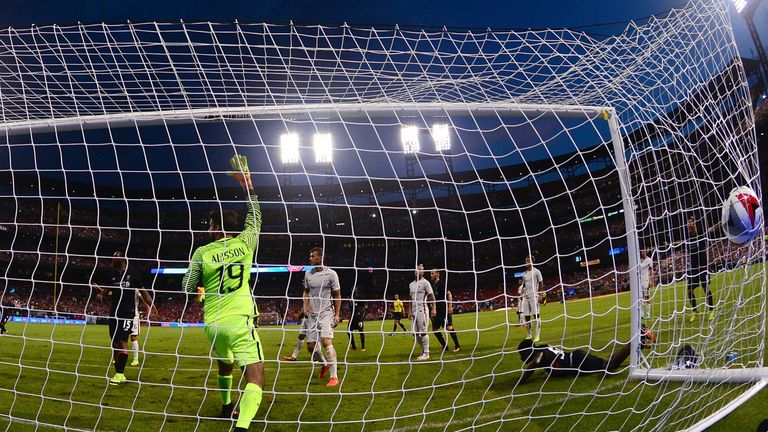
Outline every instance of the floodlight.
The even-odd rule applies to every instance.
[[[434,141],[436,150],[438,152],[444,152],[450,150],[450,130],[448,125],[444,124],[436,124],[432,126],[432,137]]]
[[[297,134],[291,133],[281,135],[280,140],[280,151],[282,164],[295,164],[299,163],[299,139]]]
[[[741,13],[746,7],[748,3],[748,0],[732,0],[733,3],[737,11],[737,13]]]
[[[333,159],[333,146],[331,134],[324,134],[318,133],[314,135],[314,141],[315,163],[332,163]]]
[[[418,128],[413,126],[406,126],[401,128],[401,140],[403,147],[403,151],[406,153],[416,153],[420,151],[420,146],[418,136]]]

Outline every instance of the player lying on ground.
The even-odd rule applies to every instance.
[[[250,272],[261,226],[261,213],[259,204],[253,188],[245,156],[234,156],[231,161],[234,172],[230,174],[239,181],[242,188],[249,195],[248,210],[244,230],[238,235],[238,217],[235,211],[212,211],[209,216],[209,232],[212,242],[196,249],[182,283],[184,290],[189,293],[195,293],[201,280],[204,286],[204,312],[205,332],[212,345],[212,353],[218,364],[218,385],[222,400],[222,417],[229,418],[235,415],[231,392],[233,366],[236,362],[243,372],[247,384],[238,405],[240,410],[235,431],[246,431],[257,412],[262,399],[262,389],[264,385],[264,355],[259,336],[255,328],[256,309],[250,289]]]
[[[583,350],[576,350],[568,352],[559,347],[553,347],[546,344],[536,344],[530,339],[525,339],[518,345],[518,352],[524,365],[524,371],[518,383],[522,384],[528,381],[538,369],[548,373],[552,376],[575,376],[580,374],[612,371],[617,370],[631,353],[631,343],[626,344],[616,351],[607,359],[593,355]],[[641,346],[646,349],[651,343],[655,342],[655,337],[647,327],[643,326],[641,333]]]

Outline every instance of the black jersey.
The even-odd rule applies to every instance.
[[[549,346],[545,344],[535,348],[535,356],[541,353],[540,359],[534,364],[534,368],[540,368],[555,376],[571,375],[575,375],[579,373],[589,372],[606,371],[605,361],[601,358],[582,350],[576,350],[572,352],[567,352],[559,348]]]
[[[134,318],[138,312],[137,306],[138,294],[138,289],[144,287],[140,275],[132,269],[127,268],[125,272],[117,271],[112,275],[110,286],[107,288],[111,290],[112,302],[110,312],[110,317],[125,318]]]
[[[441,318],[445,318],[447,314],[447,294],[444,281],[440,280],[433,285],[433,290],[435,298],[436,313],[436,317]]]
[[[354,299],[352,303],[352,320],[357,321],[364,321],[364,320],[368,305],[367,302],[363,301],[360,299]]]
[[[689,244],[688,244],[690,263],[690,268],[693,272],[704,271],[707,267],[707,239],[706,235],[696,234],[688,240]]]

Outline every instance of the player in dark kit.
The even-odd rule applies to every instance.
[[[631,343],[626,344],[616,351],[607,359],[593,355],[583,350],[575,350],[571,352],[566,352],[562,348],[550,346],[546,344],[536,344],[530,339],[525,339],[518,345],[518,352],[524,364],[524,371],[518,383],[523,384],[538,370],[542,370],[553,376],[575,376],[580,374],[612,371],[617,370],[631,353]],[[644,324],[641,331],[641,348],[650,348],[650,343],[655,342],[656,338]]]
[[[112,265],[115,270],[108,287],[102,287],[93,283],[94,289],[98,292],[97,299],[103,300],[105,295],[111,295],[111,305],[109,317],[109,332],[112,343],[114,364],[116,373],[109,381],[109,385],[118,385],[126,381],[124,373],[126,363],[128,358],[127,343],[133,328],[138,309],[137,301],[137,292],[143,302],[148,306],[148,316],[156,312],[151,298],[143,286],[140,276],[136,269],[128,267],[128,261],[125,257],[125,251],[118,250],[113,254]]]
[[[715,318],[713,297],[709,287],[709,278],[707,254],[708,235],[717,228],[718,224],[704,234],[699,234],[696,222],[693,217],[689,217],[687,226],[689,235],[688,239],[688,249],[689,263],[687,283],[687,289],[688,295],[692,309],[691,322],[695,321],[697,310],[697,303],[694,290],[700,286],[704,289],[706,302],[710,312],[708,317],[711,321]]]
[[[460,347],[456,333],[453,327],[452,318],[453,309],[452,304],[452,295],[446,288],[445,283],[441,278],[440,270],[432,269],[430,273],[430,277],[435,297],[436,315],[432,320],[432,329],[434,334],[442,347],[443,351],[447,350],[447,345],[442,332],[443,326],[454,341],[454,352],[458,352]]]
[[[353,293],[352,312],[348,327],[348,333],[350,340],[351,349],[356,350],[356,346],[353,331],[356,330],[359,332],[360,338],[361,351],[365,352],[365,342],[364,325],[365,315],[368,307],[367,302],[360,299],[360,290],[354,289]]]

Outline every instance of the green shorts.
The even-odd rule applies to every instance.
[[[228,363],[236,362],[239,368],[249,364],[258,363],[264,361],[264,355],[259,336],[254,326],[254,316],[233,315],[220,318],[214,323],[205,325],[205,332],[212,346],[212,356],[217,360]]]

